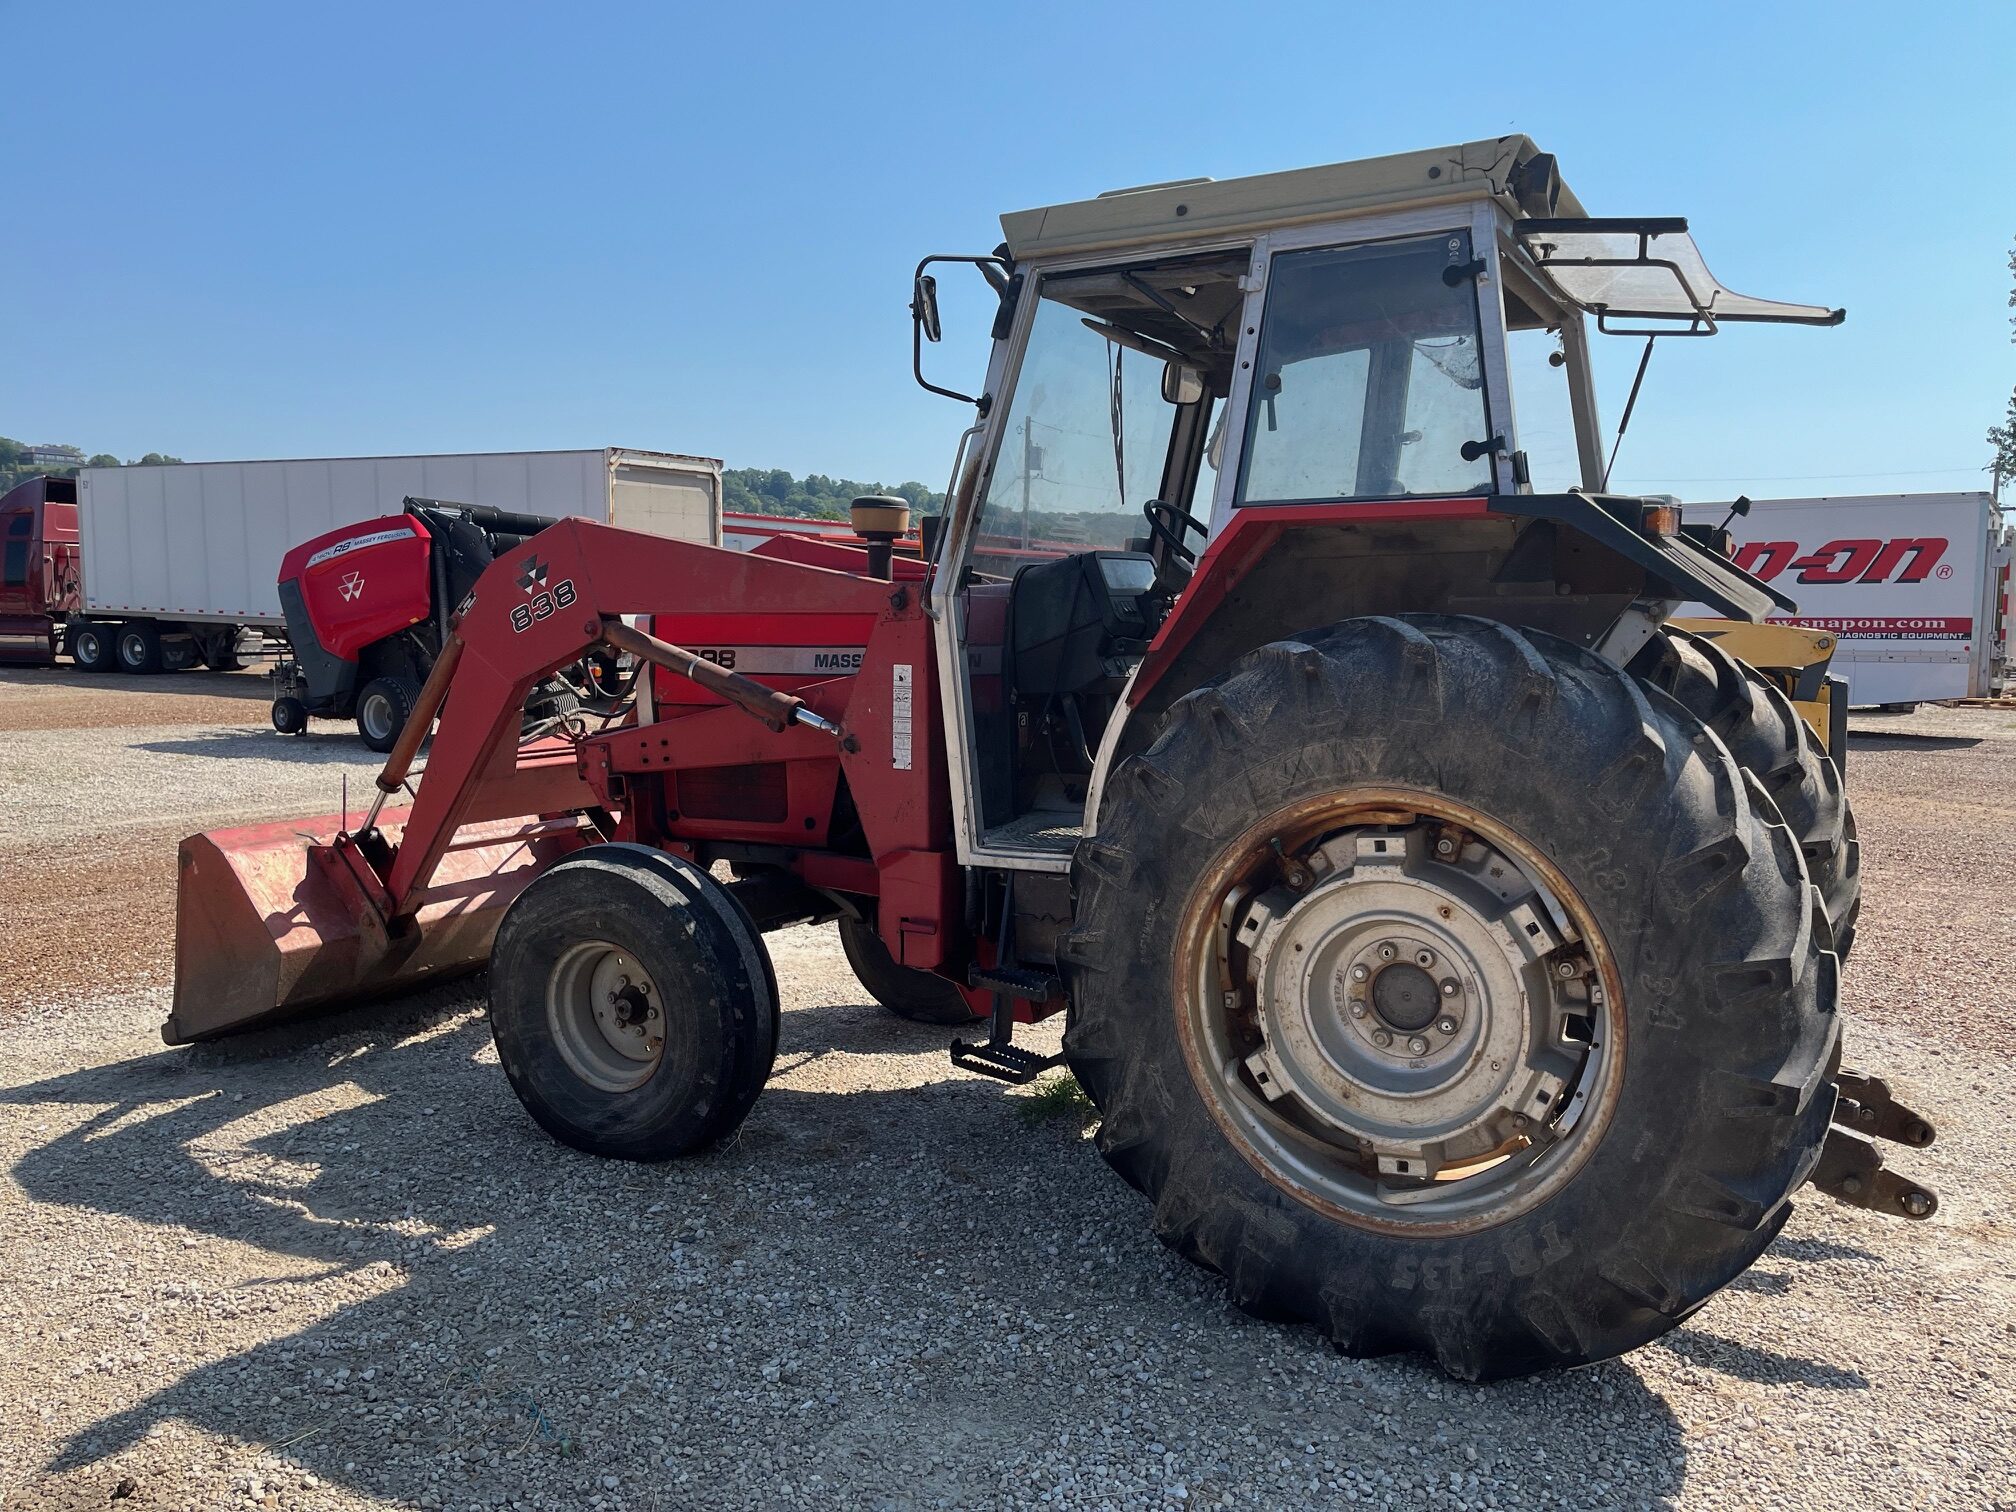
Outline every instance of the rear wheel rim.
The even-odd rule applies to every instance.
[[[1623,1002],[1616,966],[1595,919],[1551,861],[1508,828],[1437,793],[1364,787],[1297,804],[1270,817],[1227,850],[1190,896],[1177,968],[1180,1032],[1189,1068],[1219,1126],[1265,1179],[1328,1215],[1355,1226],[1416,1235],[1459,1233],[1510,1220],[1554,1194],[1590,1155],[1608,1122],[1621,1081]]]
[[[129,665],[138,667],[146,660],[146,645],[144,639],[136,633],[128,633],[119,642],[121,658]]]
[[[588,940],[575,943],[559,955],[549,972],[545,996],[548,1025],[565,1064],[579,1079],[602,1092],[629,1092],[649,1081],[662,1059],[665,1023],[663,999],[653,979],[627,951],[608,941]]]
[[[381,741],[390,738],[393,725],[393,712],[390,698],[381,693],[366,695],[360,707],[360,719],[368,736],[372,739]]]

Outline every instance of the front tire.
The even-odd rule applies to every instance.
[[[701,868],[643,845],[605,844],[587,848],[543,874],[514,902],[498,930],[489,973],[491,1026],[503,1069],[526,1110],[553,1138],[590,1154],[655,1162],[705,1149],[734,1131],[748,1114],[774,1063],[779,1027],[777,984],[759,934],[737,901]]]
[[[1308,1320],[1354,1355],[1419,1348],[1459,1379],[1488,1379],[1611,1357],[1665,1333],[1754,1261],[1786,1220],[1789,1194],[1810,1174],[1832,1112],[1835,976],[1797,845],[1721,744],[1679,705],[1566,641],[1472,618],[1414,616],[1357,620],[1262,649],[1175,705],[1155,745],[1115,770],[1094,836],[1074,856],[1075,923],[1060,952],[1072,1007],[1064,1046],[1076,1076],[1102,1110],[1101,1153],[1155,1203],[1154,1230],[1169,1246],[1225,1276],[1237,1303],[1264,1316]]]

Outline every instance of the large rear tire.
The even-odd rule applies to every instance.
[[[1799,843],[1813,884],[1822,895],[1837,955],[1846,960],[1853,943],[1860,906],[1859,844],[1853,815],[1839,767],[1780,689],[1760,672],[1729,654],[1710,637],[1668,628],[1632,666],[1648,681],[1669,693],[1720,737],[1740,766],[1755,777]]]
[[[979,1017],[953,984],[928,972],[905,967],[896,962],[880,937],[873,919],[844,916],[837,923],[844,954],[862,987],[891,1013],[914,1022],[946,1026],[966,1025]]]
[[[747,1116],[774,1063],[779,1029],[778,993],[768,954],[747,914],[725,888],[697,866],[649,847],[606,843],[586,849],[542,874],[512,905],[497,933],[489,974],[491,1027],[505,1074],[527,1111],[554,1138],[591,1154],[653,1162],[703,1150],[733,1132]]]
[[[1796,842],[1718,740],[1676,703],[1569,642],[1472,618],[1364,618],[1262,649],[1175,705],[1153,746],[1115,771],[1093,836],[1074,856],[1075,924],[1060,950],[1072,1007],[1064,1045],[1074,1073],[1103,1111],[1098,1148],[1154,1205],[1154,1230],[1169,1246],[1226,1277],[1237,1303],[1264,1316],[1308,1320],[1354,1355],[1419,1348],[1464,1380],[1500,1377],[1614,1356],[1666,1332],[1747,1267],[1776,1235],[1817,1157],[1833,1107],[1836,971]]]

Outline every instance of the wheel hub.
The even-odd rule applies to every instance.
[[[1227,999],[1260,1043],[1242,1057],[1248,1085],[1276,1115],[1369,1163],[1380,1177],[1422,1183],[1453,1167],[1548,1143],[1570,1105],[1589,1045],[1572,1032],[1590,1011],[1586,964],[1573,923],[1505,854],[1472,836],[1418,821],[1347,829],[1323,839],[1281,870],[1282,879],[1227,899],[1228,939],[1245,947],[1225,962],[1241,985]]]
[[[604,1091],[627,1091],[648,1080],[662,1055],[665,1027],[661,996],[654,981],[633,956],[607,941],[581,941],[572,946],[555,961],[548,978],[546,999],[549,1023],[563,1059],[580,1079]]]
[[[1439,987],[1423,968],[1407,962],[1394,962],[1372,975],[1370,999],[1374,1010],[1383,1022],[1394,1029],[1413,1034],[1435,1022],[1440,1006]]]

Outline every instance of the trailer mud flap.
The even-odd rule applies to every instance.
[[[478,969],[487,961],[496,930],[508,906],[538,873],[585,842],[578,820],[514,820],[465,826],[443,857],[413,916],[387,927],[374,879],[353,841],[339,841],[340,817],[283,822],[192,835],[179,846],[174,1004],[162,1031],[165,1042],[182,1045],[274,1022],[310,1009],[393,993]],[[395,843],[403,828],[404,813],[384,815],[379,828]]]

